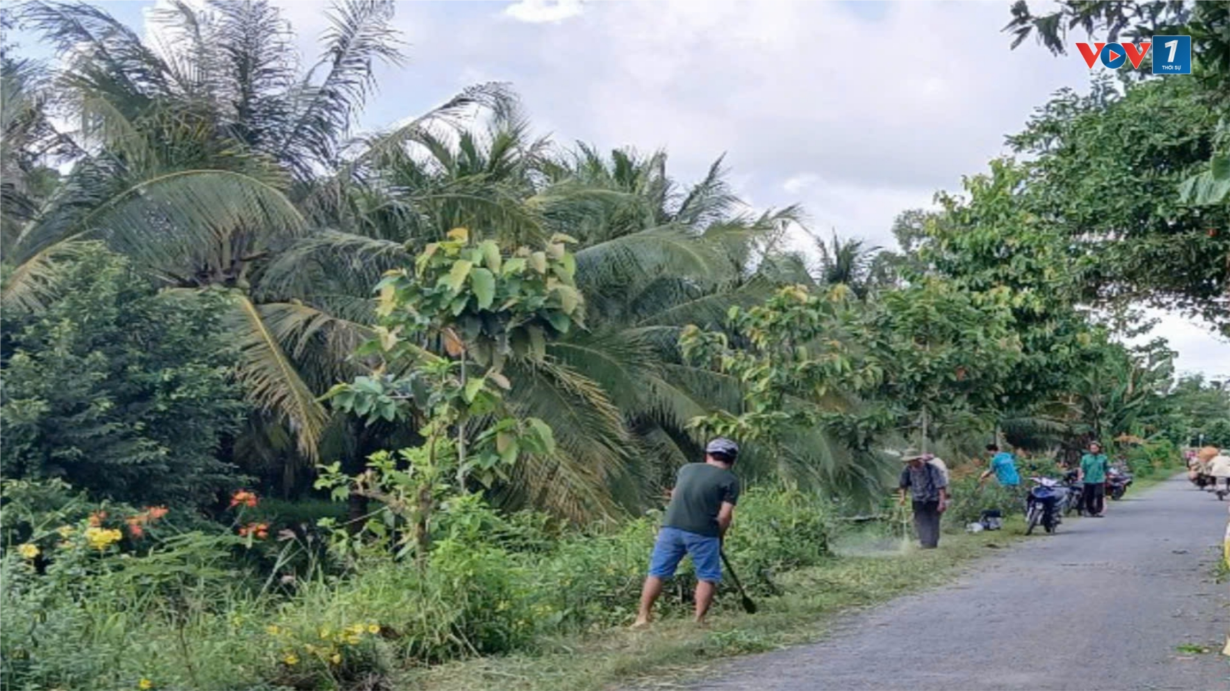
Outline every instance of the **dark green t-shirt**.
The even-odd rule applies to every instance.
[[[720,532],[717,517],[723,502],[737,504],[740,488],[739,480],[731,471],[706,463],[689,463],[679,470],[672,498],[666,512],[664,526],[710,537],[720,537]]]

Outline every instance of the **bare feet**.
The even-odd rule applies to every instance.
[[[634,630],[644,630],[649,628],[651,624],[651,620],[639,618],[629,627]]]

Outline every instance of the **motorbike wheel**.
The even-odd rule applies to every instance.
[[[1111,490],[1111,499],[1117,501],[1121,499],[1125,494],[1126,488],[1122,487],[1117,487]]]
[[[1032,506],[1027,513],[1027,525],[1025,533],[1027,535],[1031,535],[1039,521],[1041,516],[1041,510],[1036,506]]]
[[[1068,515],[1077,514],[1078,516],[1083,515],[1083,510],[1081,504],[1081,498],[1078,496],[1069,495],[1068,503],[1066,508],[1066,512]]]

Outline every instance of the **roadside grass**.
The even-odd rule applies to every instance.
[[[492,688],[513,691],[595,691],[616,687],[641,689],[678,688],[679,684],[706,678],[724,658],[765,652],[820,639],[828,634],[835,618],[850,611],[874,606],[912,592],[947,583],[978,558],[1025,538],[1022,516],[1008,516],[1002,530],[977,533],[945,532],[939,550],[923,550],[877,530],[848,532],[834,543],[841,555],[816,566],[780,575],[776,580],[783,593],[780,597],[758,598],[759,612],[749,616],[739,609],[737,592],[725,591],[712,612],[708,629],[696,629],[677,603],[650,630],[634,631],[625,627],[597,629],[579,637],[563,637],[543,642],[536,653],[477,658],[406,672],[393,687],[423,691],[469,691]],[[1179,469],[1166,468],[1133,483],[1133,495],[1174,477]],[[1043,533],[1027,539],[1052,539]]]
[[[784,595],[757,599],[760,611],[752,616],[739,611],[737,593],[727,591],[715,607],[706,630],[691,625],[678,606],[649,630],[633,631],[625,627],[597,630],[578,638],[562,638],[544,642],[537,653],[480,658],[407,672],[393,687],[426,691],[468,691],[497,688],[508,691],[583,691],[607,688],[614,684],[638,688],[672,686],[686,680],[701,678],[722,658],[767,651],[820,638],[826,633],[835,615],[879,604],[906,593],[949,582],[963,565],[1023,537],[1023,524],[1016,516],[1007,521],[1003,530],[969,534],[945,534],[937,551],[902,546],[900,539],[883,538],[878,542],[892,546],[866,555],[835,557],[820,565],[781,575],[776,580]]]

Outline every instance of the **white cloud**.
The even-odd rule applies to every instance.
[[[582,11],[580,0],[521,0],[505,9],[504,14],[520,21],[531,23],[558,22],[579,15]]]
[[[985,171],[988,159],[1004,153],[1004,135],[1020,130],[1031,112],[1062,86],[1086,90],[1090,73],[1079,55],[1056,57],[1029,42],[1013,52],[1002,29],[1009,19],[1008,3],[899,2],[873,13],[846,3],[710,0],[592,2],[523,0],[506,4],[399,2],[397,24],[409,42],[406,67],[381,71],[381,93],[369,109],[365,127],[379,127],[422,112],[477,80],[512,81],[537,127],[564,143],[580,138],[604,149],[628,144],[644,151],[667,147],[672,172],[684,180],[697,179],[721,153],[738,178],[735,188],[756,209],[802,202],[814,231],[863,238],[873,244],[892,246],[891,221],[901,210],[929,205],[936,190],[958,190],[962,176]],[[1164,332],[1182,352],[1180,367],[1228,369],[1225,345],[1205,337],[1201,328],[1176,317]],[[281,0],[301,37],[299,44],[310,58],[319,50],[314,41],[326,24],[325,2]]]
[[[1149,308],[1146,312],[1147,318],[1160,320],[1150,332],[1128,341],[1135,345],[1142,345],[1158,337],[1165,338],[1173,350],[1177,351],[1176,370],[1180,373],[1203,373],[1209,377],[1230,377],[1230,341],[1220,337],[1207,327],[1180,316]]]

